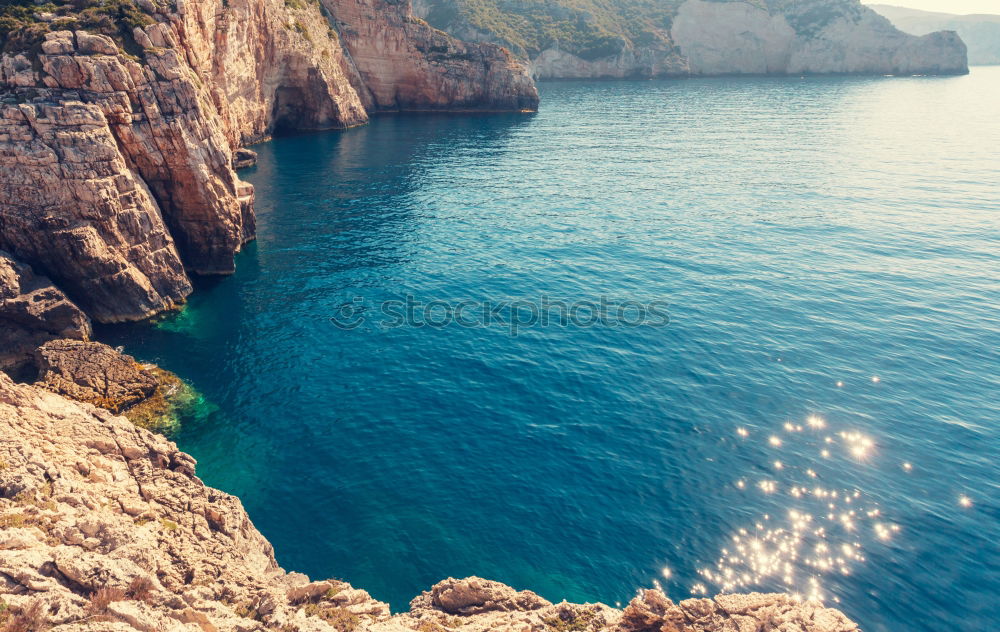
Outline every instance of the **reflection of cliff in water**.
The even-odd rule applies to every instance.
[[[485,164],[506,153],[511,132],[531,121],[530,114],[385,114],[374,119],[370,125],[343,132],[290,136],[254,148],[260,153],[257,168],[245,173],[256,185],[259,248],[255,250],[263,266],[298,266],[300,261],[286,250],[271,253],[267,246],[272,243],[291,244],[301,257],[318,248],[324,249],[324,256],[312,258],[311,264],[320,266],[320,272],[334,272],[351,268],[389,265],[406,258],[405,235],[418,229],[427,204],[418,193],[429,178],[447,177],[447,166],[457,163],[468,164],[470,157]],[[285,203],[291,190],[293,197],[309,201],[295,209],[309,209],[290,214]]]

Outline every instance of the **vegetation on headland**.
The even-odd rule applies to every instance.
[[[465,25],[486,34],[521,55],[535,56],[543,50],[555,46],[588,59],[594,59],[615,54],[628,42],[649,44],[666,40],[672,18],[681,0],[428,0],[430,10],[426,18],[432,26],[457,33]]]
[[[4,52],[13,52],[31,49],[49,31],[82,29],[92,33],[108,35],[124,46],[133,43],[133,28],[149,26],[155,20],[133,0],[73,0],[61,3],[49,2],[38,4],[32,0],[0,0],[0,48]]]
[[[428,7],[427,20],[433,26],[460,35],[468,29],[475,30],[506,46],[521,56],[534,57],[542,51],[555,46],[589,60],[615,55],[629,44],[639,47],[669,46],[672,21],[684,0],[424,0]],[[713,2],[741,2],[775,13],[784,13],[792,27],[803,35],[813,35],[835,18],[842,16],[858,17],[864,9],[857,0],[707,0]]]

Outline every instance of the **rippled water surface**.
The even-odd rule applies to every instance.
[[[388,116],[348,132],[289,137],[259,146],[260,165],[244,175],[257,186],[259,237],[239,257],[236,276],[203,284],[184,311],[158,324],[107,329],[104,338],[178,373],[202,392],[206,402],[175,437],[208,483],[239,495],[287,569],[346,579],[402,610],[412,596],[444,577],[477,574],[535,590],[551,600],[626,602],[636,589],[658,583],[675,598],[724,590],[777,589],[824,597],[873,631],[997,629],[1000,576],[1000,429],[1000,67],[957,78],[720,79],[691,81],[545,84],[538,115]],[[416,301],[600,300],[668,301],[667,327],[528,326],[511,336],[508,327],[385,327],[378,305],[410,294]],[[340,330],[329,320],[346,306],[362,308],[360,327]]]

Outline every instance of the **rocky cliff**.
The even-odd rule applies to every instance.
[[[530,62],[534,76],[540,79],[656,77],[739,74],[818,74],[841,73],[889,74],[951,74],[967,72],[966,49],[957,34],[946,32],[917,37],[903,33],[857,0],[665,0],[653,3],[636,0],[614,0],[611,4],[594,0],[546,0],[537,4],[514,0],[418,0],[416,11],[433,25],[469,39],[502,43]]]
[[[765,9],[748,3],[687,0],[679,9],[671,30],[673,40],[688,60],[691,73],[698,75],[734,74],[819,74],[842,73],[878,74],[946,74],[967,72],[966,47],[954,32],[940,32],[918,38],[901,32],[880,15],[856,2],[837,0],[811,0],[781,3],[780,8]]]
[[[994,14],[982,14],[960,15],[945,13],[924,11],[888,5],[871,5],[871,8],[887,18],[898,28],[907,33],[920,36],[943,30],[956,31],[968,47],[969,63],[973,65],[1000,65],[1000,3],[994,10]]]
[[[341,38],[357,71],[354,84],[367,108],[386,110],[534,110],[538,103],[537,93],[525,67],[516,62],[509,53],[492,44],[466,43],[433,28],[413,16],[409,3],[392,0],[321,0],[340,28]],[[368,18],[372,15],[381,16],[377,22]]]
[[[495,45],[465,45],[411,18],[408,2],[363,2],[348,0],[212,0],[196,2],[181,0],[103,0],[61,7],[58,14],[36,12],[13,1],[0,21],[4,54],[0,58],[0,242],[0,247],[49,278],[92,318],[103,323],[141,319],[179,304],[192,291],[188,273],[211,274],[232,272],[234,253],[254,235],[253,189],[233,172],[234,151],[279,129],[345,128],[366,122],[370,113],[382,109],[534,109],[538,96],[523,66]]]
[[[339,580],[314,581],[279,568],[270,545],[252,525],[237,498],[205,486],[195,475],[195,461],[170,442],[90,404],[78,404],[32,386],[18,385],[0,372],[0,631],[42,631],[243,632],[270,630],[285,632],[495,632],[592,632],[852,632],[858,628],[840,613],[812,602],[801,603],[782,595],[729,595],[674,603],[657,591],[643,591],[622,611],[599,604],[553,604],[533,593],[476,578],[443,581],[413,600],[407,613],[391,615],[387,605]]]

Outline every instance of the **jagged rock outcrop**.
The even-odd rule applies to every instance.
[[[592,0],[547,0],[537,3],[502,0],[418,0],[417,11],[433,25],[472,40],[502,43],[530,62],[534,76],[541,79],[610,78],[644,78],[701,75],[862,73],[869,74],[956,74],[968,72],[965,46],[954,32],[938,32],[920,38],[905,34],[857,0],[669,0],[653,3],[622,0],[607,4]]]
[[[180,257],[183,250],[189,268],[206,272],[231,270],[233,253],[252,235],[252,188],[239,182],[230,168],[230,148],[204,91],[174,48],[150,49],[144,65],[124,55],[109,37],[64,31],[46,34],[36,69],[27,55],[5,56],[0,71],[0,82],[8,86],[0,129],[0,171],[12,184],[0,191],[0,242],[18,256],[47,272],[95,320],[111,322],[144,318],[182,302],[192,289]]]
[[[0,246],[46,275],[97,322],[138,320],[179,305],[192,290],[187,273],[211,274],[232,272],[235,254],[254,234],[253,188],[234,174],[234,154],[242,145],[268,137],[276,129],[344,128],[366,122],[371,109],[529,109],[537,106],[537,94],[524,68],[496,46],[463,44],[412,19],[408,4],[381,2],[361,8],[352,0],[327,0],[326,9],[308,0],[140,0],[142,22],[114,38],[81,30],[55,30],[20,53],[3,53],[0,63]],[[74,25],[74,15],[59,18],[59,24]],[[338,12],[336,27],[323,13]],[[359,58],[352,60],[341,38]]]
[[[194,475],[194,460],[162,437],[135,427],[123,417],[31,387],[13,384],[6,376],[0,378],[0,596],[16,613],[39,601],[45,622],[66,630],[258,630],[262,629],[335,630],[307,612],[336,612],[347,617],[388,616],[388,608],[340,582],[322,582],[313,586],[304,576],[284,573],[275,563],[270,546],[249,521],[238,499],[204,486]]]
[[[61,338],[84,340],[91,336],[91,325],[87,316],[45,277],[34,273],[30,266],[17,262],[4,252],[0,250],[0,371],[7,371],[10,375],[21,377],[33,372],[33,353],[36,347],[50,340]]]
[[[553,605],[531,591],[517,591],[501,583],[477,578],[468,578],[460,580],[450,578],[436,585],[429,591],[415,598],[411,603],[411,610],[439,610],[447,614],[466,616],[493,612],[534,611]]]
[[[787,632],[853,632],[858,628],[837,611],[781,595],[732,595],[674,603],[657,591],[644,591],[623,611],[600,604],[552,604],[532,593],[478,578],[447,579],[413,600],[409,612],[391,616],[387,605],[342,581],[311,581],[303,575],[281,570],[270,546],[252,524],[237,498],[205,486],[195,475],[195,461],[163,437],[137,427],[105,410],[68,400],[33,386],[17,385],[0,372],[0,595],[7,620],[30,621],[62,631],[225,632],[273,630],[284,632],[444,632],[548,632],[555,629],[603,632],[734,632],[768,630]]]
[[[233,161],[233,168],[238,170],[250,167],[256,165],[258,157],[257,153],[251,150],[244,148],[239,148],[234,152]]]
[[[156,391],[158,384],[156,376],[146,370],[130,356],[122,354],[107,345],[98,342],[62,339],[46,342],[34,351],[34,362],[37,372],[35,385],[77,401],[89,403],[114,412],[121,412],[148,398]]]

